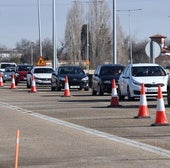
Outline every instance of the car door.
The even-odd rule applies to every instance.
[[[121,94],[126,96],[128,93],[127,92],[129,84],[130,74],[130,66],[127,66],[123,72],[119,79],[119,85],[121,92]]]
[[[98,82],[99,84],[98,80],[99,81],[98,77],[99,79],[98,75],[99,77],[100,67],[101,66],[98,66],[95,71],[92,78],[92,86],[95,91],[98,91]]]

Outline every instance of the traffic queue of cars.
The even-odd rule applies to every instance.
[[[69,88],[73,89],[89,91],[89,82],[91,82],[91,93],[94,97],[94,95],[98,95],[102,96],[106,93],[111,93],[112,87],[112,82],[114,78],[116,82],[119,100],[124,100],[127,96],[128,100],[132,100],[140,97],[141,85],[144,84],[147,97],[156,97],[157,95],[159,84],[161,87],[163,96],[167,96],[168,100],[168,104],[170,107],[170,80],[169,75],[166,71],[161,65],[149,63],[128,64],[125,68],[125,66],[118,64],[104,64],[98,65],[94,72],[92,76],[91,81],[89,79],[89,75],[85,73],[83,69],[79,66],[75,65],[65,65],[57,67],[54,71],[52,67],[43,66],[21,65],[17,65],[13,64],[8,64],[0,65],[0,68],[6,68],[0,70],[3,74],[3,78],[4,82],[11,79],[11,74],[15,72],[15,79],[16,85],[21,81],[26,81],[27,88],[30,88],[32,84],[32,76],[34,76],[35,81],[36,85],[47,85],[51,87],[51,91],[60,91],[64,88],[66,75],[68,78]]]

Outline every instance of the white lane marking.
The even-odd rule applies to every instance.
[[[6,107],[7,108],[13,109],[17,110],[17,111],[22,113],[26,113],[35,117],[48,121],[52,122],[56,124],[62,125],[70,128],[85,132],[86,133],[101,137],[102,137],[109,140],[124,144],[138,148],[151,152],[157,154],[162,155],[168,157],[170,157],[170,150],[168,150],[157,147],[150,145],[142,143],[132,140],[116,136],[111,134],[96,130],[82,126],[71,123],[58,119],[44,115],[37,113],[35,113],[32,111],[20,108],[19,108],[16,106],[11,105],[7,103],[0,102],[0,105],[2,105]]]

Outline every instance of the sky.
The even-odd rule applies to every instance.
[[[167,36],[167,39],[170,39],[170,0],[116,0],[116,12],[119,18],[122,29],[125,35],[129,35],[129,29],[130,31],[130,35],[139,41],[147,39],[150,40],[150,36],[157,34]],[[35,42],[39,39],[38,24],[38,13],[37,0],[0,0],[0,46],[5,46],[8,48],[16,48],[16,43],[21,41],[21,39],[26,39]],[[64,34],[67,14],[72,5],[74,1],[72,0],[56,0],[56,36],[58,46],[60,41],[64,41]],[[42,40],[46,38],[52,38],[52,0],[40,0],[41,26],[41,34]],[[113,0],[104,0],[108,3],[111,13],[113,13]],[[88,0],[80,0],[85,5]],[[111,16],[111,27],[112,25],[112,15]]]

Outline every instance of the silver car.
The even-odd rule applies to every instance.
[[[40,66],[37,66],[33,67],[31,71],[27,74],[27,88],[31,88],[32,82],[32,77],[34,74],[34,77],[36,85],[45,85],[50,86],[51,84],[51,76],[54,71],[52,67]]]

